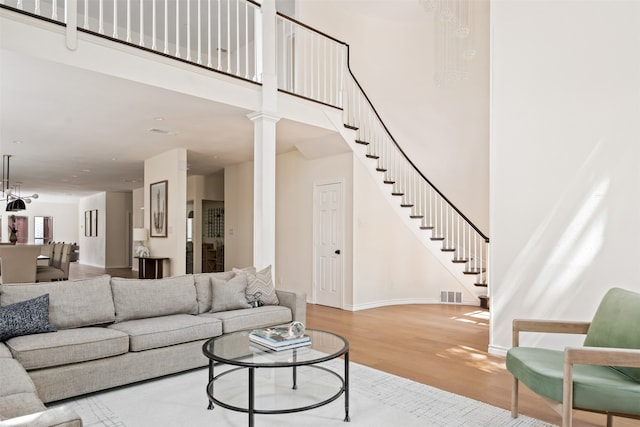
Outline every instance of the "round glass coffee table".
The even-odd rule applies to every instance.
[[[250,427],[254,427],[254,414],[284,414],[314,409],[332,402],[344,394],[345,398],[345,422],[350,421],[349,412],[349,343],[345,338],[329,332],[307,329],[304,334],[311,336],[311,344],[301,347],[276,351],[260,347],[249,340],[250,330],[234,332],[210,339],[203,344],[203,353],[209,360],[209,382],[206,389],[209,402],[209,409],[213,409],[214,404],[235,411],[248,413]],[[327,377],[337,379],[337,391],[329,396],[324,396],[317,401],[299,406],[283,408],[256,408],[256,368],[291,368],[291,381],[293,390],[298,390],[298,371],[299,367],[307,367],[325,372]],[[226,376],[237,374],[241,370],[248,370],[247,386],[248,402],[247,407],[228,403],[214,394],[214,385]],[[320,364],[340,357],[344,355],[344,372],[342,376],[338,373]],[[230,369],[215,375],[214,368],[218,364],[231,365]],[[306,392],[313,394],[311,386]],[[319,375],[310,375],[311,379]]]

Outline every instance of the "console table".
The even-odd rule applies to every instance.
[[[163,267],[164,261],[170,259],[167,257],[134,257],[138,259],[138,279],[157,279],[163,277]]]

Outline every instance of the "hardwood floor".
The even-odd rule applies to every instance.
[[[504,358],[488,354],[489,330],[489,312],[478,307],[455,305],[403,305],[383,307],[352,312],[313,304],[307,304],[307,327],[335,332],[347,338],[350,343],[350,360],[371,367],[510,410],[511,390],[511,376],[504,366]],[[541,398],[520,386],[520,413],[558,425],[561,421],[560,416]],[[105,274],[120,277],[137,277],[137,273],[127,269],[103,269],[72,263],[70,274],[71,280]],[[606,426],[604,415],[577,411],[574,416],[574,427]],[[614,427],[640,427],[640,421],[615,418]]]
[[[403,305],[383,307],[353,312],[317,305],[307,304],[307,327],[328,330],[344,336],[350,343],[350,360],[358,363],[510,410],[512,377],[505,368],[504,358],[488,354],[489,330],[489,312],[478,307],[455,305]],[[557,425],[561,424],[561,418],[543,399],[521,386],[520,393],[519,412]],[[574,427],[606,426],[605,415],[576,411],[574,415]],[[640,426],[640,421],[616,418],[614,422],[615,427]]]

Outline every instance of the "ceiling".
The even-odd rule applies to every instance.
[[[253,156],[253,124],[247,117],[250,111],[171,91],[6,50],[0,50],[0,141],[2,154],[11,154],[10,184],[22,183],[20,189],[23,196],[38,192],[42,201],[72,201],[102,191],[129,191],[143,186],[144,160],[160,153],[179,147],[188,149],[188,175],[210,175],[229,165],[251,160]],[[283,119],[277,124],[277,152],[282,153],[299,147],[304,154],[320,156],[349,151],[339,133]]]

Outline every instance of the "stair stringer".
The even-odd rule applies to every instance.
[[[367,158],[364,147],[356,143],[356,131],[345,127],[340,113],[325,112],[327,117],[365,168],[397,215],[422,244],[431,252],[438,261],[464,289],[476,298],[476,303],[480,305],[480,297],[486,295],[486,289],[474,285],[477,281],[476,275],[463,274],[463,267],[467,264],[457,264],[452,261],[451,253],[442,251],[442,242],[431,240],[433,236],[433,230],[420,230],[421,220],[410,218],[410,210],[401,206],[401,198],[392,195],[389,185],[385,184],[381,173],[376,170],[377,160]]]

